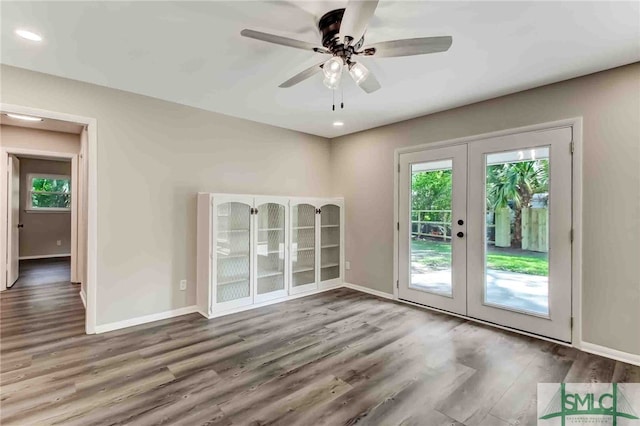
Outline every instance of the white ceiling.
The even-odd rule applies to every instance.
[[[403,58],[366,58],[362,61],[377,75],[383,89],[368,95],[348,81],[344,88],[345,110],[331,112],[331,91],[324,87],[319,75],[287,90],[276,87],[294,74],[322,60],[321,55],[240,37],[241,28],[249,28],[320,43],[315,23],[324,12],[346,5],[346,1],[330,2],[227,1],[201,2],[170,1],[150,2],[1,2],[2,45],[0,59],[2,63],[142,94],[286,128],[330,138],[610,68],[640,60],[640,2],[446,2],[381,0],[366,37],[367,42],[424,36],[453,35],[453,46],[445,53]],[[45,37],[40,45],[17,38],[13,32],[18,27],[32,28]],[[331,126],[336,119],[346,122],[342,129]]]

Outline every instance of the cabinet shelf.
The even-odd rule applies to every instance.
[[[264,253],[258,253],[258,255],[271,254],[277,254],[282,253],[285,251],[277,250],[271,250]]]
[[[249,281],[249,277],[231,277],[223,281],[219,281],[217,284],[218,287],[226,286],[239,283],[242,282],[247,282]]]
[[[321,266],[322,269],[329,268],[331,268],[339,266],[339,263],[329,263],[331,264],[326,264]]]
[[[308,267],[306,268],[301,268],[293,271],[294,274],[306,272],[313,271],[316,269],[313,267]]]
[[[284,228],[259,228],[259,231],[266,231],[264,232],[271,231],[284,231]]]
[[[313,229],[316,227],[314,226],[299,226],[297,227],[293,227],[294,230],[306,230]]]
[[[339,224],[330,224],[326,225],[321,225],[322,228],[336,228],[340,226]]]
[[[219,260],[234,259],[243,258],[247,258],[251,255],[249,253],[245,253],[233,254],[227,255],[223,253],[217,252],[217,257]]]
[[[261,279],[276,276],[280,275],[284,275],[284,271],[265,271],[262,273],[258,273],[258,277],[256,278]]]
[[[322,249],[335,248],[337,248],[341,246],[338,244],[328,244],[326,245],[321,246]]]
[[[311,247],[307,248],[299,248],[293,251],[297,252],[310,251],[315,250],[315,247]]]

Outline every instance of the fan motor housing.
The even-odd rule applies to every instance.
[[[318,26],[322,37],[322,43],[326,48],[331,49],[335,44],[334,40],[338,36],[342,19],[346,9],[342,8],[340,9],[336,9],[328,12],[320,18]]]

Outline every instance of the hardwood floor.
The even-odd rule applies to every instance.
[[[262,425],[266,424],[335,425],[535,425],[537,382],[640,381],[640,367],[635,367],[554,344],[471,323],[461,319],[391,302],[345,288],[212,320],[194,314],[98,335],[84,335],[84,311],[75,285],[55,279],[63,274],[59,270],[47,281],[46,264],[40,269],[36,267],[11,289],[2,293],[0,407],[2,425],[57,424],[87,425],[104,424]]]

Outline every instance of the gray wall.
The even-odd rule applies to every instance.
[[[97,118],[98,134],[98,208],[97,321],[98,325],[179,308],[195,304],[196,192],[201,191],[310,196],[330,196],[330,142],[326,139],[179,105],[125,92],[2,65],[1,72],[2,102]],[[182,278],[188,279],[188,291],[180,291],[178,285]]]
[[[94,117],[98,119],[98,325],[195,304],[195,192],[200,191],[241,192],[308,196],[345,195],[346,202],[346,254],[352,269],[347,272],[347,281],[387,292],[392,292],[393,248],[393,153],[396,148],[579,116],[584,116],[584,251],[583,340],[640,355],[640,100],[640,64],[633,65],[343,137],[332,141],[111,89],[6,66],[2,66],[1,82],[4,102]],[[188,278],[189,291],[178,291],[178,280]]]
[[[24,226],[20,232],[20,257],[31,256],[45,256],[71,253],[71,212],[24,212],[28,205],[28,174],[32,173],[53,174],[71,176],[71,162],[20,158],[20,221]],[[58,240],[62,242],[60,246],[56,245]]]
[[[345,274],[348,282],[392,293],[393,271],[393,198],[394,150],[398,148],[580,116],[584,118],[583,295],[583,340],[640,355],[640,63],[631,65],[427,116],[334,139],[332,145],[333,193],[345,196],[346,210],[346,259],[351,262],[351,270]]]

